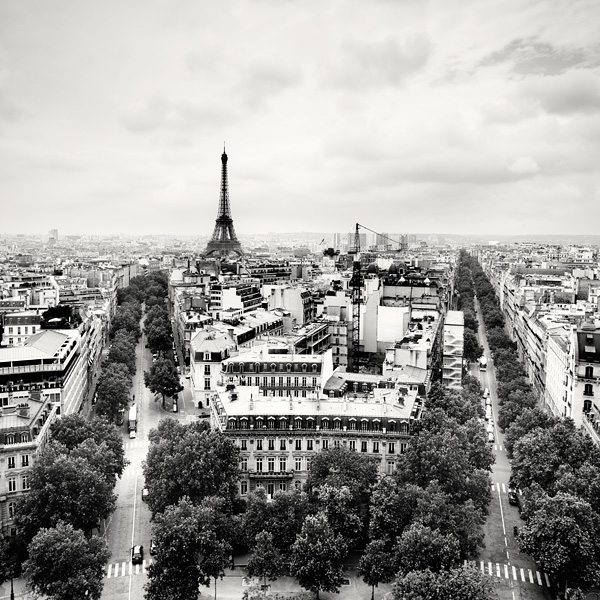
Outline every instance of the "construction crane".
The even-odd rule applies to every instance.
[[[377,232],[363,225],[356,223],[354,237],[354,247],[348,252],[354,255],[352,277],[350,283],[351,291],[352,313],[352,321],[353,325],[352,334],[352,354],[351,371],[358,373],[360,365],[359,363],[360,351],[360,328],[362,296],[363,278],[361,272],[361,249],[359,228],[366,230],[392,242],[397,244],[397,241],[383,234]]]
[[[362,288],[363,282],[361,272],[361,253],[359,229],[360,224],[356,223],[354,238],[354,246],[351,252],[354,255],[352,277],[350,283],[351,291],[352,313],[352,321],[353,325],[352,334],[352,359],[351,368],[352,372],[358,373],[359,369],[360,339],[360,318],[362,299]]]

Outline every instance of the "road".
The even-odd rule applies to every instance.
[[[518,508],[508,503],[508,485],[511,467],[504,445],[505,436],[497,426],[498,403],[496,375],[479,305],[476,299],[476,309],[479,326],[478,339],[484,350],[488,365],[486,371],[480,371],[477,364],[471,365],[471,374],[479,379],[483,389],[489,388],[492,401],[492,412],[494,423],[494,448],[495,462],[492,469],[492,500],[488,517],[484,526],[485,538],[485,547],[479,554],[476,564],[481,570],[492,576],[499,586],[498,592],[502,598],[522,599],[537,598],[550,598],[549,581],[546,576],[529,556],[519,551],[513,529],[516,525],[519,529],[524,523],[520,518]]]
[[[142,464],[148,450],[148,432],[157,426],[160,419],[166,417],[188,421],[187,408],[191,408],[191,395],[188,384],[180,395],[178,413],[171,413],[171,403],[167,402],[166,410],[162,409],[160,400],[155,402],[154,396],[143,384],[143,370],[149,370],[152,360],[150,349],[145,349],[145,336],[143,336],[136,348],[137,371],[133,379],[132,392],[138,405],[138,430],[136,439],[129,439],[126,418],[122,428],[125,455],[130,464],[126,468],[123,475],[117,482],[115,490],[117,497],[116,509],[106,525],[105,534],[109,547],[110,553],[102,597],[107,600],[127,600],[143,598],[143,587],[147,580],[146,568],[151,558],[148,553],[151,535],[150,512],[145,502],[141,501],[141,492],[144,486]],[[144,546],[144,560],[142,565],[131,565],[130,547],[139,544]],[[190,380],[181,380],[186,384]]]

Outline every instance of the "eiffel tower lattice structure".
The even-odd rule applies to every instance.
[[[224,150],[220,160],[222,164],[219,206],[218,213],[213,233],[204,253],[205,257],[218,256],[224,257],[231,253],[236,253],[239,257],[243,256],[243,251],[240,243],[236,235],[231,214],[228,185],[227,166],[228,157]]]

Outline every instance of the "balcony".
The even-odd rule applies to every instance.
[[[294,475],[294,470],[280,471],[273,471],[265,470],[263,471],[249,470],[247,471],[249,479],[262,479],[266,478],[273,479],[292,479]]]

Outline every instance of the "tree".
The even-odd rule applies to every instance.
[[[172,329],[169,321],[160,321],[156,320],[145,327],[145,331],[147,338],[149,347],[154,351],[161,352],[166,352],[171,348],[172,340]]]
[[[184,424],[171,419],[162,419],[157,429],[152,429],[149,434],[150,446],[143,467],[146,485],[149,490],[149,498],[148,502],[153,514],[163,512],[167,506],[177,504],[182,497],[188,496],[192,502],[198,503],[208,496],[220,496],[232,503],[237,491],[239,449],[219,431],[207,431],[201,423],[195,422]]]
[[[270,532],[270,526],[269,522],[271,516],[270,505],[267,501],[266,491],[264,487],[259,487],[254,490],[249,492],[246,499],[246,509],[241,518],[241,525],[239,529],[239,541],[249,547],[254,544],[257,535],[266,529]]]
[[[405,530],[399,539],[395,549],[399,571],[404,574],[414,571],[422,571],[428,569],[435,573],[444,570],[448,570],[457,565],[459,558],[459,544],[457,538],[452,534],[443,534],[438,530],[434,530],[420,523],[413,523],[409,528]]]
[[[334,534],[339,535],[343,537],[348,548],[354,547],[360,538],[362,531],[362,523],[356,507],[352,506],[352,495],[349,489],[345,486],[338,488],[326,484],[316,489],[320,510],[324,512],[327,517],[328,522]]]
[[[356,501],[369,492],[371,486],[377,481],[378,459],[372,460],[365,456],[342,446],[321,451],[312,459],[306,485],[310,491],[322,485],[327,484],[336,487],[346,486],[351,490]]]
[[[0,584],[7,580],[12,576],[13,572],[14,565],[10,551],[9,542],[4,538],[0,537]]]
[[[553,498],[545,495],[538,499],[526,525],[522,527],[518,539],[520,550],[532,556],[544,571],[555,578],[561,591],[567,586],[585,588],[600,584],[600,519],[588,502],[570,494],[559,492]]]
[[[100,469],[109,477],[121,476],[129,461],[125,459],[123,441],[121,434],[116,427],[103,418],[94,418],[88,421],[81,414],[70,414],[53,421],[50,430],[51,440],[65,447],[65,454],[83,447],[93,441],[103,457],[87,459],[91,461],[101,460],[96,465],[103,464],[104,468]]]
[[[127,407],[129,403],[129,391],[131,387],[131,376],[126,366],[119,363],[110,363],[102,370],[97,387],[98,400],[96,406],[96,413],[105,417],[112,423],[117,422],[120,416]]]
[[[230,540],[221,538],[219,528],[214,525],[222,520],[211,502],[207,500],[196,506],[189,499],[184,497],[175,505],[167,507],[164,513],[157,515],[153,528],[153,537],[157,546],[157,554],[147,570],[149,578],[145,588],[147,600],[186,600],[197,597],[198,584],[209,586],[211,578],[216,578],[223,575],[231,550]]]
[[[83,532],[66,523],[58,522],[55,528],[42,528],[28,545],[29,558],[24,564],[24,572],[30,588],[36,593],[50,600],[71,600],[75,598],[87,598],[97,600],[101,598],[105,573],[104,568],[110,555],[106,541],[94,535],[87,540]]]
[[[172,360],[164,357],[158,357],[153,363],[149,372],[144,372],[144,381],[146,386],[155,394],[160,394],[162,398],[162,403],[164,408],[165,396],[173,396],[183,390],[183,386],[181,385],[179,375]]]
[[[30,541],[40,529],[54,527],[62,521],[86,532],[91,532],[102,520],[107,518],[115,508],[116,498],[113,492],[114,480],[107,480],[106,476],[80,456],[64,454],[64,447],[53,442],[49,442],[39,456],[31,471],[29,493],[18,499],[15,521],[25,540]]]
[[[318,600],[320,590],[337,593],[342,583],[343,575],[343,562],[346,556],[346,546],[342,537],[334,535],[324,513],[319,513],[314,516],[308,516],[292,548],[292,557],[290,567],[291,575],[296,578],[302,587],[315,593]]]
[[[396,477],[382,476],[374,487],[371,499],[370,512],[369,536],[371,540],[385,540],[389,550],[393,545],[397,537],[401,535],[405,527],[409,525],[417,508],[419,498],[423,496],[424,490],[418,486],[406,482],[400,481]]]
[[[475,568],[462,566],[448,571],[442,571],[438,573],[433,573],[429,570],[411,572],[403,576],[399,576],[394,584],[390,600],[405,600],[409,599],[422,600],[475,600],[492,600],[495,596],[489,579]]]
[[[505,447],[509,458],[512,458],[512,453],[515,443],[527,434],[536,429],[541,428],[546,429],[555,425],[560,419],[539,407],[535,406],[531,408],[526,408],[519,413],[512,421],[506,430],[505,443]]]
[[[284,564],[282,555],[273,544],[273,535],[267,531],[263,531],[256,536],[252,556],[249,560],[247,566],[248,575],[251,577],[257,576],[263,579],[264,584],[265,598],[266,596],[266,585],[267,579],[274,582],[283,572]]]
[[[395,573],[394,556],[387,550],[385,541],[382,539],[376,539],[369,543],[360,559],[358,567],[358,573],[366,584],[371,586],[372,590],[371,600],[374,600],[374,589],[381,583],[386,583],[393,580]]]
[[[137,340],[129,333],[126,330],[122,329],[115,333],[108,356],[108,361],[112,363],[119,363],[125,365],[128,369],[130,375],[133,376],[136,371],[136,356],[135,351]]]
[[[298,534],[301,530],[306,517],[310,514],[311,510],[308,495],[300,490],[293,489],[288,491],[279,491],[275,493],[271,502],[269,503],[268,520],[263,527],[273,534],[273,540],[276,548],[278,548],[286,558],[289,556],[290,550]]]
[[[473,362],[480,358],[483,354],[483,347],[479,344],[476,333],[468,328],[464,328],[463,351],[463,356],[467,361]]]

